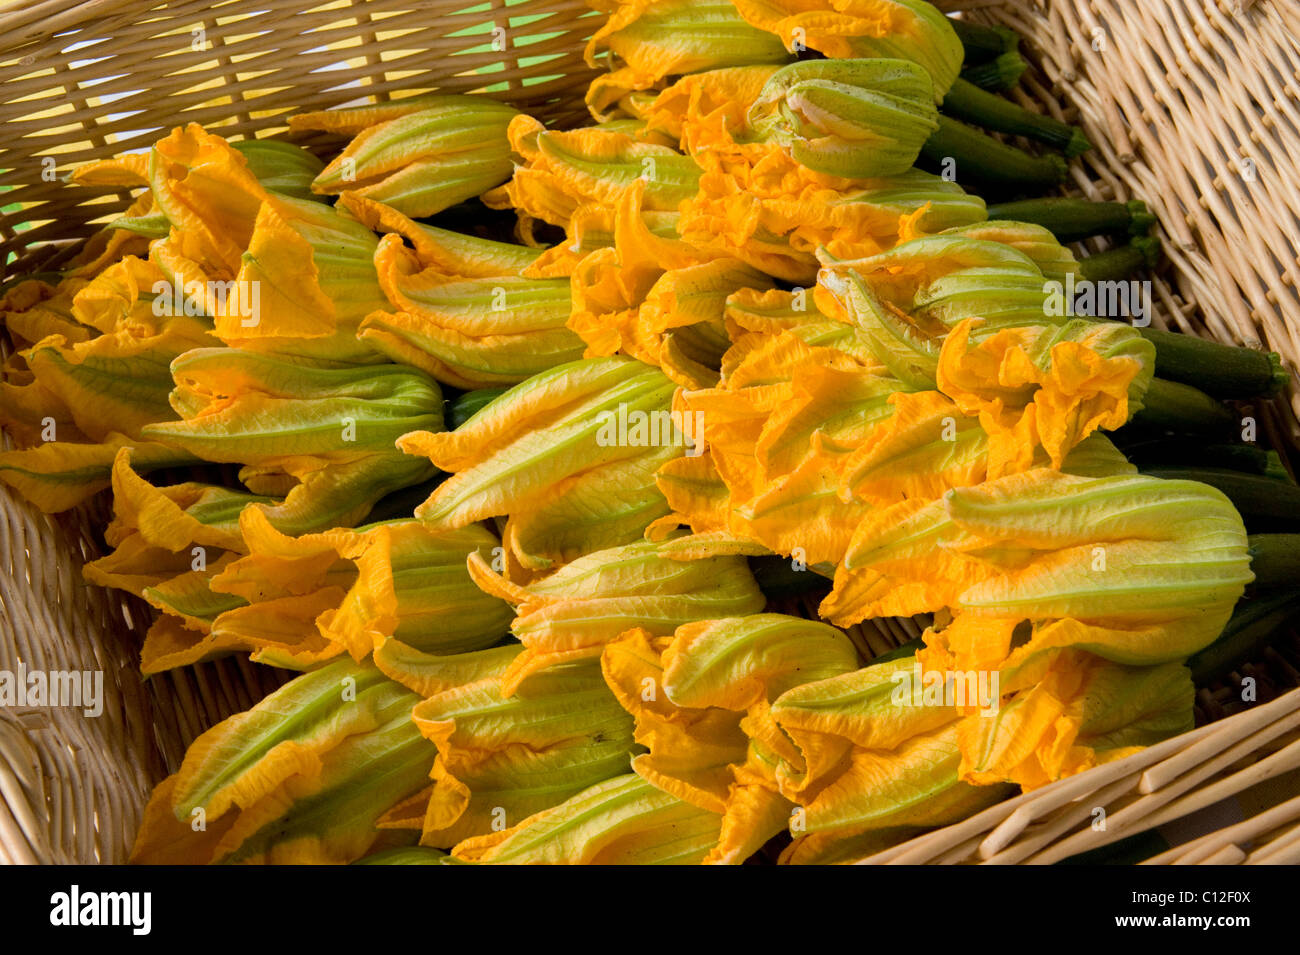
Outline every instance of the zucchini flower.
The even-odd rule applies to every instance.
[[[339,196],[338,205],[374,232],[395,234],[410,243],[421,273],[437,275],[447,282],[485,278],[521,277],[533,274],[532,270],[543,253],[538,249],[466,235],[416,222],[387,205],[367,199],[353,192],[344,192]]]
[[[415,369],[397,365],[320,367],[300,360],[232,349],[194,349],[172,362],[175,385],[170,401],[182,420],[149,425],[141,430],[144,436],[190,452],[209,461],[245,464],[241,478],[253,492],[286,498],[267,512],[279,530],[294,534],[340,525],[350,525],[363,518],[377,500],[391,491],[426,481],[434,473],[429,465],[404,456],[394,449],[396,438],[416,427],[442,428],[442,400],[436,383]]]
[[[536,813],[507,829],[466,839],[453,849],[454,857],[470,863],[497,864],[691,865],[700,863],[719,839],[721,817],[658,789],[635,774],[625,774],[595,784],[553,808]]]
[[[73,311],[75,296],[88,282],[88,278],[64,277],[51,284],[57,276],[50,275],[50,282],[40,278],[24,279],[6,287],[0,295],[0,318],[18,350],[56,334],[70,344],[83,342],[92,336],[93,330],[86,327]]]
[[[819,277],[818,296],[842,297],[847,274],[856,275],[884,308],[904,314],[915,328],[930,336],[939,335],[968,318],[981,319],[990,325],[1039,324],[1052,319],[1046,309],[1048,282],[1078,271],[1078,266],[1069,250],[1059,244],[1047,229],[1023,223],[981,222],[903,243],[893,249],[865,259],[828,262]]]
[[[169,401],[182,420],[155,424],[148,431],[215,462],[253,463],[294,455],[341,455],[387,450],[400,435],[420,426],[441,427],[442,401],[437,384],[415,369],[398,365],[366,367],[323,367],[293,359],[226,348],[193,349],[171,363],[175,384]]]
[[[120,451],[127,449],[133,451],[135,466],[141,473],[164,468],[187,466],[200,463],[195,456],[164,443],[137,440],[112,431],[100,443],[82,443],[71,441],[53,441],[30,448],[0,452],[0,481],[13,488],[45,513],[58,513],[75,507],[111,485],[114,460]]]
[[[965,320],[944,339],[936,374],[938,386],[965,414],[976,414],[990,441],[990,473],[997,475],[1030,466],[1037,447],[1045,449],[1053,467],[1060,468],[1071,449],[1098,429],[1114,430],[1124,425],[1140,407],[1155,368],[1154,346],[1131,327],[1115,323],[1099,323],[1077,320],[1061,325],[1047,324],[975,331],[972,320]]]
[[[213,590],[243,598],[251,609],[215,619],[213,628],[229,641],[244,634],[255,659],[261,659],[262,608],[283,618],[296,617],[310,655],[317,655],[327,646],[346,651],[359,661],[392,638],[432,653],[454,653],[487,647],[505,635],[509,620],[509,607],[475,587],[465,568],[467,556],[480,551],[491,553],[498,540],[480,524],[457,530],[436,531],[415,520],[383,522],[355,529],[338,528],[294,538],[276,531],[264,512],[250,507],[240,515],[240,528],[247,554],[222,568],[210,581]],[[275,656],[284,656],[283,648],[277,646]]]
[[[706,0],[697,3],[686,0],[604,0],[591,4],[610,15],[606,23],[591,37],[585,52],[587,64],[596,68],[603,53],[611,72],[593,81],[587,93],[587,105],[597,119],[607,118],[610,109],[629,92],[654,88],[667,77],[732,67],[789,62],[791,55],[784,44],[769,31],[746,24],[730,0]]]
[[[245,551],[239,524],[240,513],[248,504],[266,502],[270,499],[199,482],[156,487],[140,477],[138,464],[140,448],[121,447],[112,462],[113,518],[105,531],[105,540],[114,552],[84,565],[85,579],[101,586],[118,588],[143,597],[143,590],[189,571],[205,568],[228,552]]]
[[[646,525],[667,513],[667,505],[654,483],[654,472],[667,460],[682,455],[693,427],[670,414],[669,404],[675,386],[657,370],[623,357],[577,361],[537,374],[490,402],[453,433],[413,432],[402,437],[398,445],[409,454],[423,456],[451,475],[415,512],[417,517],[443,527],[461,527],[488,517],[511,515],[502,544],[528,568],[543,569],[554,560],[569,561],[585,553],[640,539]]]
[[[437,746],[438,754],[431,773],[433,783],[424,814],[421,844],[447,849],[462,840],[500,830],[551,808],[592,785],[626,772],[630,756],[638,750],[632,738],[632,721],[607,689],[595,659],[552,667],[530,675],[509,699],[500,695],[501,669],[485,672],[481,679],[451,687],[417,704],[412,715],[421,732]]]
[[[774,276],[802,286],[810,286],[816,279],[818,250],[822,249],[839,260],[872,256],[916,237],[985,220],[984,200],[968,194],[956,184],[914,168],[892,177],[856,181],[825,179],[788,160],[781,164],[711,161],[716,154],[707,149],[696,156],[708,167],[700,178],[698,193],[682,205],[679,228],[684,239],[703,248],[719,248]]]
[[[759,612],[766,602],[743,559],[729,555],[682,561],[661,555],[661,544],[645,541],[603,550],[578,558],[549,576],[524,586],[514,584],[495,573],[479,553],[469,556],[469,573],[482,590],[516,606],[516,616],[510,629],[525,647],[502,678],[502,695],[511,696],[525,677],[558,663],[600,657],[603,646],[637,625],[656,636],[671,635],[682,623]]]
[[[745,65],[685,75],[658,93],[644,95],[644,101],[632,107],[643,120],[647,131],[668,136],[682,144],[688,143],[687,129],[704,128],[706,122],[705,117],[721,116],[721,127],[738,136],[743,129],[749,109],[759,97],[768,81],[779,68],[775,66]]]
[[[74,175],[78,181],[97,183],[117,178],[131,184],[148,184],[157,213],[165,219],[168,232],[149,245],[150,260],[161,270],[165,291],[159,304],[174,314],[211,316],[217,337],[233,346],[278,350],[342,361],[375,361],[377,356],[356,338],[356,327],[365,315],[385,304],[372,264],[377,240],[368,229],[321,202],[301,200],[272,190],[254,174],[255,165],[267,166],[262,155],[252,162],[225,140],[191,124],[158,141],[142,161],[129,157],[112,170],[95,163]]]
[[[776,768],[790,761],[803,766],[800,754],[772,719],[770,703],[793,686],[851,671],[859,665],[856,651],[844,632],[825,624],[777,614],[758,614],[685,624],[671,638],[654,638],[639,628],[606,648],[603,658],[606,679],[622,703],[637,719],[637,739],[650,750],[633,761],[633,768],[649,782],[701,808],[723,814],[719,841],[704,862],[741,863],[789,823],[793,806],[780,791]]]
[[[189,748],[179,771],[159,785],[148,803],[131,861],[148,864],[208,863],[335,864],[350,862],[377,847],[383,836],[374,823],[391,806],[422,787],[435,755],[435,748],[421,737],[409,714],[418,697],[372,668],[341,660],[295,678],[246,711],[229,718],[201,735]]]
[[[740,288],[770,288],[771,279],[737,259],[701,253],[677,239],[653,235],[642,218],[643,183],[635,183],[619,201],[615,216],[613,247],[595,251],[578,262],[572,274],[573,308],[568,324],[586,343],[588,357],[621,353],[656,366],[685,389],[715,385],[722,354],[730,344],[723,319],[728,296]]]
[[[1035,666],[998,670],[1002,635],[1014,629],[1014,620],[993,620],[962,613],[941,630],[926,632],[926,646],[919,654],[926,673],[994,674],[999,697],[988,708],[965,707],[957,729],[961,755],[960,779],[978,786],[1010,781],[1028,790],[1124,756],[1192,728],[1194,689],[1188,669],[1179,660],[1152,666],[1131,666],[1112,662],[1084,649],[1066,649],[1040,656]]]
[[[192,348],[217,344],[208,322],[197,317],[159,315],[150,286],[162,274],[146,261],[127,256],[88,282],[83,282],[72,297],[66,327],[39,340],[20,353],[29,374],[27,384],[7,384],[3,418],[7,428],[18,427],[18,437],[32,439],[26,442],[65,440],[99,442],[112,431],[138,438],[145,424],[174,417],[165,397],[171,388],[170,360]],[[71,426],[49,435],[46,418]]]
[[[695,194],[700,173],[695,161],[669,147],[639,141],[625,133],[592,127],[564,131],[548,130],[531,117],[520,116],[509,125],[511,145],[525,160],[507,184],[483,197],[491,208],[516,208],[526,235],[531,230],[530,220],[538,219],[568,229],[576,212],[588,203],[613,207],[631,185],[639,181],[645,184],[643,208],[652,212],[675,212],[680,203]]]
[[[364,316],[386,304],[373,264],[377,241],[372,231],[322,203],[272,196],[260,205],[233,278],[223,283],[220,272],[211,272],[177,251],[175,227],[171,238],[153,243],[150,257],[166,274],[172,290],[195,290],[194,305],[201,313],[213,316],[217,337],[232,347],[297,355],[314,360],[373,363],[379,359],[366,343],[357,341],[357,329]]]
[[[232,147],[247,160],[249,170],[267,190],[293,199],[309,200],[318,198],[311,188],[313,180],[320,174],[325,164],[309,151],[291,143],[266,139],[251,139],[231,143]]]
[[[1087,478],[1038,469],[953,491],[932,502],[911,500],[871,513],[859,526],[820,613],[842,626],[877,616],[904,616],[947,609],[984,621],[991,628],[977,660],[1002,669],[1005,679],[1044,652],[1077,647],[1119,664],[1150,666],[1186,658],[1217,637],[1252,576],[1240,515],[1219,491],[1200,483],[1130,475]],[[1013,627],[1032,613],[1032,636],[1012,642]]]
[[[321,130],[354,134],[348,146],[324,168],[311,185],[315,193],[330,194],[352,191],[416,218],[429,216],[494,188],[510,177],[513,166],[507,127],[519,113],[505,104],[483,96],[451,94],[410,98],[374,106],[303,114],[289,118],[291,131]]]
[[[252,607],[244,597],[214,588],[213,581],[249,550],[243,532],[249,518],[267,518],[248,506],[274,502],[268,498],[196,482],[154,488],[131,469],[132,449],[121,449],[113,466],[114,518],[105,535],[114,552],[86,565],[83,573],[89,582],[124,589],[146,600],[162,613],[150,627],[141,650],[141,671],[147,675],[235,652],[250,652],[256,661],[301,669],[337,655],[344,648],[317,633],[314,621],[342,600],[351,581],[344,572],[334,572],[330,587],[304,595],[278,593]]]
[[[910,390],[929,394],[925,398],[897,398],[898,408],[916,409],[937,424],[954,412],[977,416],[990,441],[987,471],[992,477],[1033,467],[1040,446],[1059,470],[1070,451],[1099,428],[1118,429],[1139,409],[1154,369],[1154,347],[1132,328],[1113,323],[1094,323],[1078,319],[1057,324],[1041,316],[1041,286],[1038,311],[1009,318],[1006,311],[995,320],[964,319],[951,331],[928,315],[908,315],[891,301],[908,298],[918,273],[936,265],[933,259],[900,254],[919,245],[949,246],[949,236],[921,240],[861,263],[843,263],[823,270],[816,294],[822,308],[860,329],[874,357]],[[1018,251],[997,243],[970,243],[956,251],[981,257],[990,248],[1002,256],[1022,259],[1024,268],[1042,277],[1036,266]],[[988,279],[988,269],[976,267],[979,285]],[[934,434],[926,426],[919,434]]]
[[[873,60],[809,60],[783,67],[771,76],[748,111],[746,140],[783,148],[799,164],[823,175],[854,180],[871,179],[903,174],[914,164],[923,144],[938,125],[931,80],[921,66],[902,60],[877,59]]]
[[[0,390],[0,421],[23,450],[0,453],[0,478],[18,489],[46,511],[67,510],[109,484],[113,457],[128,443],[138,448],[137,464],[143,469],[195,463],[195,456],[166,442],[142,439],[144,426],[176,417],[166,400],[172,384],[169,363],[186,350],[216,343],[205,320],[189,316],[159,316],[154,313],[148,284],[157,273],[148,262],[129,256],[88,282],[75,282],[78,289],[70,300],[57,294],[35,304],[37,309],[67,307],[65,326],[18,353],[25,368],[12,368]],[[37,321],[50,328],[49,320],[30,316],[35,321],[19,326],[33,332]]]
[[[771,717],[792,740],[803,758],[803,765],[781,765],[776,774],[783,793],[800,805],[795,843],[781,861],[799,863],[836,849],[847,852],[868,833],[882,833],[901,827],[932,827],[954,823],[1009,795],[1009,786],[976,786],[960,779],[959,712],[941,692],[927,698],[910,684],[920,674],[914,658],[910,657],[879,663],[792,688],[773,702]]]
[[[723,380],[719,387],[682,393],[678,399],[688,412],[702,420],[709,449],[704,457],[670,462],[660,472],[660,485],[674,509],[697,533],[725,531],[758,542],[777,553],[794,554],[809,565],[837,562],[864,510],[857,500],[840,500],[834,462],[862,441],[876,422],[889,415],[889,395],[900,385],[838,349],[806,343],[801,336],[818,325],[806,323],[774,335],[755,334],[741,338],[724,359]]]
[[[832,59],[879,57],[909,60],[923,67],[932,78],[935,100],[940,102],[958,76],[964,56],[963,46],[947,17],[926,0],[735,0],[735,7],[747,22],[779,36],[790,50],[812,49]]]
[[[589,203],[578,208],[570,218],[565,241],[542,252],[537,261],[525,274],[536,278],[572,277],[580,263],[592,253],[615,245],[617,211],[622,205],[621,199],[618,207]],[[651,236],[663,240],[680,240],[677,230],[678,213],[647,211],[638,206],[642,224]],[[639,188],[634,182],[631,189]],[[679,248],[686,249],[679,242]]]
[[[539,372],[583,357],[583,341],[566,327],[571,308],[568,279],[539,279],[512,277],[480,278],[449,282],[433,270],[421,272],[415,260],[396,236],[385,236],[376,253],[376,264],[385,293],[395,312],[379,311],[370,314],[361,326],[361,337],[394,360],[416,366],[443,383],[466,389],[518,383]]]

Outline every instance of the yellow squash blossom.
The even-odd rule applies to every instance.
[[[690,865],[700,863],[720,837],[721,817],[660,790],[633,773],[595,784],[551,809],[541,811],[504,830],[464,840],[453,849],[453,856],[466,862],[490,864]]]
[[[722,354],[729,344],[723,319],[727,297],[739,288],[770,288],[770,279],[737,259],[700,252],[677,239],[654,235],[642,217],[643,183],[634,183],[619,201],[616,212],[612,247],[595,250],[577,263],[572,274],[573,308],[568,324],[587,345],[587,357],[622,353],[658,367],[684,387],[703,387],[715,383]]]
[[[470,574],[483,590],[515,605],[516,615],[511,630],[525,647],[502,678],[503,695],[511,695],[526,676],[557,663],[599,657],[603,646],[632,627],[641,627],[658,636],[671,634],[678,626],[692,621],[752,613],[762,609],[766,602],[743,559],[723,555],[696,560],[679,560],[661,555],[661,544],[643,541],[582,556],[550,575],[527,585],[514,584],[494,573],[481,554],[470,555]]]
[[[1122,757],[1193,728],[1194,688],[1188,669],[1179,661],[1156,666],[1123,666],[1080,651],[1068,650],[1055,655],[1036,681],[1014,693],[993,715],[969,714],[958,724],[958,738],[963,758],[960,769],[962,779],[980,785],[1008,781],[1030,789]]]
[[[357,220],[376,232],[395,234],[410,243],[422,275],[436,275],[449,282],[473,279],[503,277],[518,277],[529,275],[543,253],[539,249],[467,235],[416,222],[389,206],[363,197],[353,192],[344,191],[339,197],[338,204]]]
[[[81,443],[70,441],[53,441],[25,449],[0,452],[0,481],[13,488],[46,513],[57,513],[74,507],[111,485],[114,461],[123,448],[133,448],[135,467],[143,472],[169,467],[194,465],[200,461],[195,456],[164,443],[137,440],[112,431],[99,443]]]
[[[686,239],[704,248],[717,247],[780,279],[806,286],[814,282],[818,266],[816,254],[822,248],[838,259],[855,259],[877,254],[914,238],[986,219],[983,199],[966,193],[954,183],[915,169],[890,177],[865,180],[839,180],[812,173],[782,153],[765,155],[756,165],[743,153],[738,161],[722,161],[726,154],[705,150],[696,155],[707,169],[699,180],[699,192],[681,205],[680,231]]]
[[[723,359],[724,378],[719,387],[681,393],[679,402],[702,421],[709,450],[704,459],[672,461],[660,471],[660,484],[676,512],[697,532],[726,530],[812,564],[837,561],[863,508],[859,502],[840,500],[835,461],[860,443],[875,422],[889,414],[888,398],[899,384],[836,348],[809,344],[799,336],[811,327],[806,325],[770,336],[756,334],[741,338]]]
[[[667,77],[729,67],[787,62],[792,56],[776,35],[745,23],[730,0],[614,0],[592,4],[610,15],[606,23],[592,36],[585,51],[587,63],[595,68],[604,54],[611,72],[593,81],[587,95],[587,105],[596,119],[605,119],[611,107],[630,91],[651,89]]]
[[[566,228],[581,207],[588,204],[614,205],[632,184],[639,181],[645,184],[643,209],[670,213],[695,192],[701,170],[692,159],[669,147],[641,141],[625,133],[592,127],[564,131],[547,129],[530,117],[520,116],[510,124],[510,137],[514,148],[526,161],[517,167],[509,183],[483,197],[491,208],[516,208],[526,226],[529,219],[537,219]]]
[[[195,481],[155,488],[140,475],[141,450],[124,447],[118,450],[111,469],[114,515],[105,532],[105,540],[114,552],[84,565],[85,577],[92,583],[124,589],[140,597],[144,587],[156,585],[183,572],[204,570],[228,552],[243,552],[245,548],[239,524],[240,512],[251,503],[267,502],[267,498]]]
[[[936,100],[941,100],[957,77],[964,57],[962,44],[945,15],[926,0],[734,0],[737,9],[747,22],[777,35],[792,49],[812,49],[834,59],[881,57],[910,60],[925,68],[932,78]]]
[[[640,628],[607,647],[603,659],[606,678],[625,707],[637,717],[637,739],[650,750],[632,762],[635,770],[652,783],[693,804],[724,814],[719,843],[707,858],[708,862],[741,862],[788,824],[793,806],[781,793],[775,772],[784,761],[801,761],[790,740],[773,722],[769,704],[792,686],[856,669],[859,657],[846,635],[827,624],[775,614],[757,614],[680,625],[672,638],[653,639]]]
[[[256,165],[224,140],[190,123],[158,141],[143,160],[107,174],[148,185],[156,207],[168,226],[167,236],[150,243],[149,258],[162,272],[176,311],[212,317],[217,337],[230,344],[348,360],[375,361],[374,353],[355,340],[355,327],[366,314],[384,304],[372,263],[376,240],[370,230],[323,203],[272,191],[254,172]],[[80,181],[98,183],[105,174],[101,164],[94,164],[73,176]]]
[[[508,607],[475,587],[466,569],[467,556],[492,552],[498,539],[480,525],[441,532],[413,519],[382,522],[351,530],[340,528],[293,538],[276,531],[263,512],[251,508],[241,515],[240,525],[248,555],[225,568],[214,580],[215,589],[246,598],[254,607],[262,600],[283,596],[310,595],[323,588],[344,586],[345,592],[337,605],[306,622],[324,638],[342,646],[358,661],[393,638],[424,652],[453,653],[483,648],[504,636],[510,616]]]
[[[1139,409],[1155,367],[1154,347],[1133,328],[1115,323],[1095,323],[1078,319],[1064,324],[978,329],[967,319],[945,337],[935,372],[938,386],[964,413],[977,415],[990,440],[991,474],[998,475],[1013,467],[1024,468],[1040,445],[1058,469],[1071,449],[1098,429],[1113,430],[1125,424]]]
[[[351,190],[414,217],[425,217],[483,193],[505,181],[511,174],[512,160],[506,129],[519,112],[501,102],[482,96],[450,94],[407,99],[367,108],[342,110],[337,118],[328,111],[291,117],[290,128],[297,130],[324,129],[356,133],[353,141],[321,171],[311,186],[317,193],[329,195]]]
[[[191,745],[179,771],[154,790],[131,859],[144,864],[228,862],[251,863],[345,863],[368,853],[382,836],[374,824],[384,811],[423,784],[436,753],[409,718],[416,696],[371,667],[358,667],[346,660],[331,664],[292,680],[247,711],[233,716],[207,731]]]
[[[906,615],[949,608],[966,620],[1034,621],[1030,639],[1012,645],[1012,625],[990,626],[988,637],[996,642],[979,653],[980,660],[1011,672],[1045,652],[1077,647],[1122,664],[1151,665],[1183,659],[1217,638],[1251,575],[1242,520],[1223,494],[1207,485],[1135,475],[1083,477],[1040,469],[950,491],[936,501],[907,501],[872,513],[859,525],[821,614],[842,625],[877,616]]]
[[[767,65],[744,65],[684,75],[658,93],[645,95],[645,100],[633,107],[644,120],[647,130],[662,133],[685,145],[686,129],[700,126],[704,117],[721,112],[724,128],[737,132],[743,129],[748,111],[778,67]]]
[[[974,786],[959,779],[958,711],[941,695],[929,700],[908,683],[914,679],[915,662],[911,656],[871,665],[792,688],[775,700],[771,710],[772,719],[795,743],[803,763],[781,765],[776,774],[782,792],[801,807],[791,828],[797,838],[785,861],[799,861],[860,842],[865,833],[907,827],[932,827],[954,822],[1008,795],[1007,787]]]
[[[360,335],[389,357],[422,369],[441,382],[466,389],[518,383],[536,373],[581,358],[584,344],[566,325],[571,311],[569,285],[566,279],[537,279],[503,276],[449,282],[437,269],[420,271],[418,262],[396,236],[385,236],[376,251],[376,265],[384,291],[395,312],[379,311],[370,314],[362,325]]]
[[[437,385],[417,369],[399,365],[329,367],[303,361],[226,348],[194,349],[172,362],[171,370],[175,383],[169,401],[182,420],[154,425],[151,431],[213,461],[252,463],[275,457],[389,449],[396,437],[416,426],[441,426],[441,395]]]
[[[932,84],[923,68],[903,60],[878,59],[870,60],[813,60],[792,64],[773,73],[748,111],[746,139],[785,149],[792,159],[814,172],[846,179],[871,179],[903,173],[913,165],[925,140],[938,128]]]
[[[473,680],[436,693],[414,707],[413,717],[423,734],[437,746],[438,754],[431,775],[433,783],[424,812],[421,843],[447,849],[464,839],[503,829],[560,803],[584,789],[626,771],[630,756],[638,750],[632,738],[632,721],[608,690],[595,659],[553,666],[527,676],[508,699],[501,694],[500,683],[505,671],[494,669]]]
[[[1053,320],[1049,306],[1050,281],[1060,281],[1079,270],[1072,253],[1042,227],[1023,223],[986,221],[949,229],[938,235],[920,237],[868,258],[840,261],[827,256],[816,292],[826,310],[856,322],[846,302],[850,278],[866,288],[878,303],[877,308],[907,319],[919,334],[934,339],[967,318],[979,319],[992,326],[1041,323]]]
[[[527,566],[541,570],[554,560],[569,561],[581,554],[639,539],[646,525],[667,513],[667,505],[654,484],[654,472],[664,461],[685,453],[685,438],[668,411],[674,385],[657,370],[627,358],[603,358],[570,363],[535,375],[492,401],[452,433],[413,432],[402,437],[398,445],[410,454],[423,456],[451,475],[416,511],[416,516],[440,526],[459,527],[491,516],[511,515],[513,526],[507,528],[505,544]],[[532,527],[553,526],[558,517],[571,524],[558,543],[533,534]]]

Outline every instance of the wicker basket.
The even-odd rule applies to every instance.
[[[594,16],[581,0],[480,1],[340,0],[317,4],[196,0],[39,0],[0,8],[0,188],[6,191],[0,234],[6,276],[59,266],[96,226],[126,206],[125,193],[64,186],[58,178],[83,161],[146,146],[175,124],[194,120],[231,137],[283,135],[287,113],[420,90],[482,90],[557,124],[583,121],[582,92],[592,75],[580,53]],[[1072,167],[1071,191],[1097,199],[1143,198],[1159,214],[1170,265],[1155,283],[1156,325],[1279,351],[1293,372],[1300,364],[1300,298],[1296,286],[1300,225],[1300,189],[1289,165],[1300,152],[1300,102],[1294,82],[1300,63],[1300,10],[1293,1],[961,0],[938,5],[981,21],[1007,23],[1027,38],[1033,68],[1016,94],[1023,103],[1082,124],[1097,148]],[[103,499],[52,519],[0,489],[0,669],[16,666],[104,671],[104,711],[96,720],[69,709],[0,710],[0,862],[121,862],[126,858],[147,795],[201,730],[263,696],[285,676],[236,657],[140,679],[136,654],[151,611],[136,599],[85,585],[79,566],[98,555],[108,507]],[[870,862],[1050,862],[1158,826],[1272,779],[1289,785],[1291,798],[1252,815],[1251,806],[1278,803],[1277,798],[1242,800],[1245,816],[1151,860],[1155,862],[1300,862],[1300,694],[1294,662],[1276,655],[1259,663],[1260,703],[1232,706],[1232,687],[1201,695],[1197,713],[1208,725],[1129,758],[1054,784],[872,858]],[[1275,447],[1295,448],[1300,397],[1294,391],[1255,410]],[[910,622],[893,622],[865,641],[875,651],[912,636]]]

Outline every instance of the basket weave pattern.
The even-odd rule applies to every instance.
[[[126,192],[65,186],[60,178],[78,163],[148,146],[170,127],[192,120],[232,138],[283,135],[289,113],[389,98],[394,92],[483,90],[557,125],[586,121],[581,95],[593,75],[580,54],[594,16],[582,0],[456,1],[342,0],[320,4],[123,0],[42,0],[0,12],[0,190],[0,244],[6,277],[62,264],[96,228],[128,205]],[[1286,167],[1300,151],[1300,112],[1294,80],[1300,61],[1300,13],[1289,0],[1245,4],[1238,13],[1190,0],[968,0],[937,5],[1012,27],[1026,37],[1032,68],[1014,95],[1024,104],[1082,125],[1097,148],[1072,168],[1071,192],[1097,199],[1143,198],[1159,215],[1170,266],[1154,283],[1155,325],[1280,351],[1293,373],[1300,364],[1300,300],[1295,283],[1300,235],[1300,191]],[[136,654],[151,611],[135,599],[84,584],[80,564],[98,555],[108,509],[103,498],[52,520],[0,488],[0,666],[103,670],[105,711],[95,720],[61,709],[0,710],[0,862],[124,862],[150,787],[178,765],[185,746],[209,725],[252,704],[286,676],[235,657],[140,680]],[[1088,806],[1121,806],[1165,793],[1165,802],[1129,812],[1133,832],[1212,794],[1216,799],[1300,764],[1299,691],[1116,764],[1045,788],[870,861],[1050,861],[1053,853],[1087,848]],[[1250,854],[1239,845],[1268,835],[1276,858],[1293,858],[1300,841],[1300,801],[1193,851],[1187,861],[1240,861]],[[1300,397],[1259,408],[1261,424],[1276,446],[1295,442]],[[888,621],[854,639],[873,654],[916,635],[913,621]],[[333,146],[334,140],[299,138],[304,145]]]

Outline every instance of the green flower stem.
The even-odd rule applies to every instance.
[[[1160,262],[1161,250],[1159,239],[1152,237],[1139,237],[1126,244],[1085,258],[1080,261],[1080,277],[1093,282],[1114,281],[1126,278],[1143,269],[1153,268]]]
[[[950,19],[951,23],[964,48],[966,65],[985,62],[1005,53],[1017,51],[1019,46],[1020,38],[1016,32],[1006,27],[998,26],[987,26],[957,19]]]
[[[1018,148],[1002,143],[976,128],[941,114],[939,118],[939,129],[928,138],[920,154],[934,165],[941,166],[945,160],[955,160],[958,181],[971,180],[988,185],[1020,192],[1042,193],[1059,185],[1066,179],[1067,165],[1062,155],[1052,153],[1036,156]]]
[[[1023,136],[1062,150],[1068,158],[1092,149],[1092,145],[1081,129],[1046,115],[1030,111],[1008,99],[983,89],[971,82],[958,78],[945,96],[942,107],[945,114],[993,131]]]
[[[1047,197],[989,205],[988,212],[990,219],[1022,221],[1048,228],[1060,242],[1067,243],[1093,236],[1121,233],[1139,237],[1147,235],[1156,220],[1141,200],[1134,200],[1127,202],[1100,202],[1074,198]]]
[[[1143,473],[1167,479],[1193,480],[1213,486],[1227,496],[1246,522],[1248,529],[1266,528],[1291,530],[1300,526],[1300,487],[1274,478],[1252,475],[1221,468],[1169,468],[1152,468]]]
[[[1018,52],[1012,51],[1000,55],[989,61],[972,65],[962,70],[960,78],[981,89],[993,92],[1001,92],[1014,88],[1029,65]]]
[[[1283,627],[1300,617],[1300,597],[1293,592],[1240,603],[1220,637],[1214,642],[1190,658],[1188,662],[1193,681],[1198,686],[1211,684],[1225,677],[1242,663],[1259,655]]]
[[[1156,430],[1186,433],[1228,435],[1237,421],[1231,410],[1216,399],[1189,385],[1154,378],[1143,399],[1143,409],[1134,416],[1133,422]]]
[[[1289,373],[1283,368],[1279,354],[1225,344],[1197,336],[1144,327],[1140,333],[1156,346],[1156,374],[1165,379],[1194,386],[1217,398],[1247,398],[1278,394],[1289,380]]]

